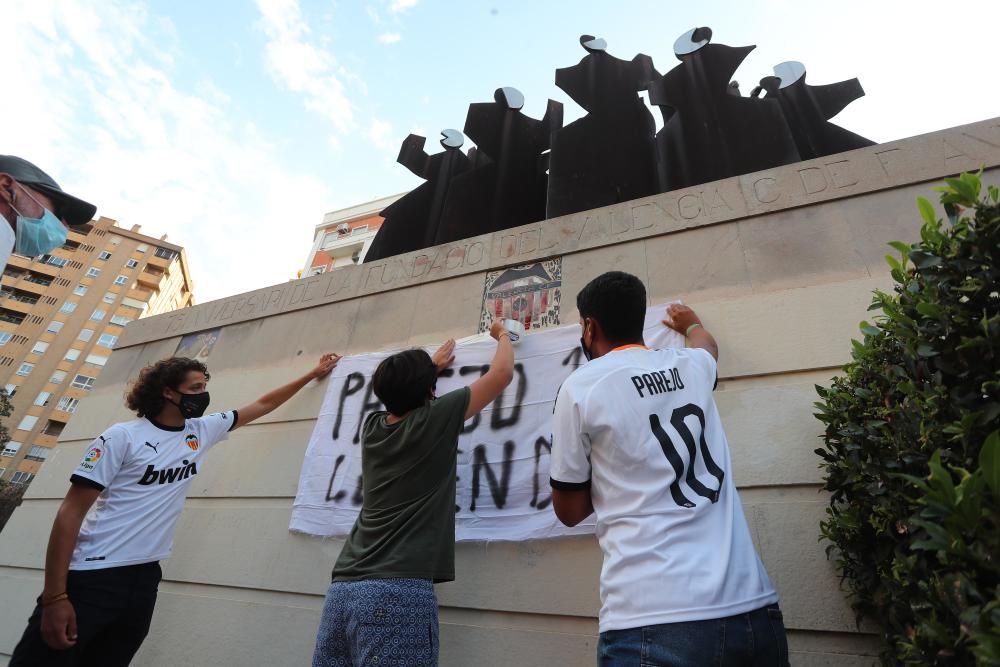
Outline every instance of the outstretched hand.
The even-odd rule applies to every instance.
[[[669,304],[666,310],[666,319],[662,320],[662,323],[669,328],[674,330],[683,335],[686,335],[688,328],[694,324],[701,324],[700,318],[697,315],[690,307],[679,303]]]
[[[325,377],[334,369],[341,359],[341,355],[334,353],[327,353],[322,356],[318,364],[310,373],[314,379],[319,379]]]
[[[436,367],[439,373],[447,368],[454,362],[455,358],[454,352],[456,344],[454,339],[449,339],[436,351],[432,357],[432,361]]]

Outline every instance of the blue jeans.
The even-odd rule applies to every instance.
[[[788,650],[782,614],[776,603],[751,612],[719,619],[663,624],[628,629],[607,631],[600,634],[598,646],[598,667],[788,667]]]
[[[358,667],[363,666],[436,667],[438,663],[438,607],[432,581],[420,579],[372,579],[356,581],[333,582],[328,590],[322,615],[313,660],[313,667]]]

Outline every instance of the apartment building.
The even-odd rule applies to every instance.
[[[0,479],[19,484],[28,484],[50,453],[71,416],[88,395],[125,326],[132,320],[193,305],[192,284],[183,247],[141,234],[137,224],[128,230],[118,227],[115,220],[102,217],[87,225],[70,229],[67,242],[50,254],[33,259],[12,255],[3,273],[0,291],[0,383],[11,397],[14,412],[3,420],[12,439],[0,449]]]
[[[323,222],[315,226],[314,242],[306,263],[300,275],[304,277],[318,274],[343,266],[362,263],[367,252],[383,220],[379,212],[402,197],[403,193],[324,214]]]

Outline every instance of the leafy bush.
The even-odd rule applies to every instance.
[[[1000,665],[1000,293],[1000,192],[992,185],[982,200],[980,176],[964,173],[939,189],[947,221],[939,220],[930,201],[917,199],[923,223],[918,244],[890,243],[902,256],[887,256],[895,286],[892,293],[876,292],[870,309],[882,312],[871,323],[861,322],[863,341],[853,341],[852,361],[828,388],[819,387],[818,418],[825,424],[824,447],[817,449],[831,501],[820,531],[850,593],[854,612],[877,622],[883,631],[882,662],[887,665]]]

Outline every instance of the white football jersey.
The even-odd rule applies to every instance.
[[[713,396],[717,370],[715,359],[705,350],[690,348],[653,350],[630,345],[593,360],[573,372],[560,389],[555,409],[550,474],[554,489],[590,488],[596,516],[596,531],[604,556],[601,578],[600,631],[734,616],[778,601],[776,593],[756,553],[733,480],[729,448]]]
[[[71,482],[103,489],[82,526],[70,564],[70,570],[90,570],[152,562],[168,558],[171,553],[174,532],[191,480],[199,473],[203,455],[215,444],[227,438],[239,418],[235,410],[187,420],[184,426],[176,428],[158,425],[144,418],[113,425],[94,441],[71,477]]]

